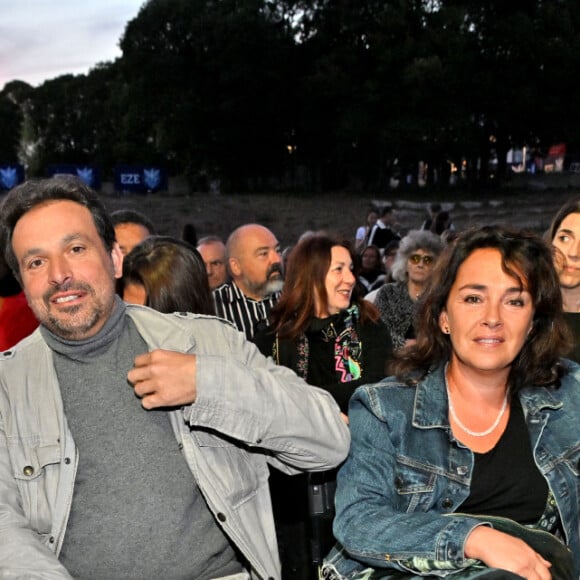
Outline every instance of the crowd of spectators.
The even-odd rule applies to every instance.
[[[580,410],[580,281],[580,200],[572,200],[557,211],[545,236],[491,226],[459,231],[440,203],[429,204],[423,223],[401,224],[393,204],[369,208],[356,232],[308,231],[282,251],[277,233],[258,223],[242,224],[223,239],[188,222],[179,236],[158,235],[154,220],[137,210],[121,210],[104,217],[90,194],[71,181],[45,182],[44,199],[31,181],[9,194],[0,225],[5,254],[0,265],[0,346],[6,360],[16,357],[0,375],[5,402],[0,402],[0,544],[0,569],[46,572],[52,578],[66,578],[71,570],[90,578],[76,549],[87,549],[83,511],[102,505],[102,493],[82,486],[94,468],[83,463],[69,500],[73,500],[69,540],[50,518],[35,523],[21,500],[31,494],[26,479],[60,461],[60,442],[44,465],[33,442],[17,463],[10,451],[12,413],[21,414],[11,380],[31,381],[18,367],[18,353],[43,340],[55,353],[57,378],[69,389],[82,374],[68,358],[77,340],[93,339],[92,334],[66,334],[58,315],[77,325],[83,296],[96,294],[92,320],[98,318],[105,296],[111,305],[111,322],[103,318],[103,328],[111,334],[116,317],[134,319],[123,331],[117,359],[96,351],[103,364],[103,381],[111,379],[118,358],[138,354],[131,342],[152,351],[180,343],[183,353],[207,352],[198,360],[170,358],[161,368],[170,378],[191,368],[224,395],[223,403],[205,394],[219,412],[248,421],[244,433],[203,408],[207,401],[174,388],[156,408],[178,408],[198,422],[187,420],[196,451],[211,447],[212,461],[199,470],[214,477],[217,496],[206,490],[203,476],[196,480],[195,455],[176,422],[172,426],[199,488],[192,500],[181,483],[174,487],[181,496],[176,504],[200,518],[201,532],[209,534],[194,557],[178,563],[166,578],[181,578],[189,565],[198,579],[291,580],[436,577],[473,578],[577,579],[580,568],[579,508]],[[54,218],[56,205],[95,232],[92,242],[76,231],[63,238],[63,257],[31,227],[38,212]],[[60,420],[70,413],[84,449],[100,454],[99,466],[107,460],[78,422],[87,419],[81,400],[67,391]],[[97,289],[74,277],[95,252],[103,264],[110,253],[112,264]],[[155,341],[141,328],[151,310],[193,321],[191,345],[175,342],[189,324],[150,317]],[[141,378],[141,367],[154,374],[158,368],[136,356],[131,383],[140,385],[137,398],[150,397],[152,377]],[[250,411],[235,393],[237,379],[252,392],[256,425],[267,422],[265,447]],[[15,527],[30,533],[22,553],[6,537]],[[329,439],[345,442],[336,417],[353,437],[348,458]],[[94,563],[113,540],[92,544],[86,563]],[[194,338],[198,322],[221,345],[213,356],[211,339]],[[180,528],[185,543],[196,536],[191,524]],[[124,460],[138,449],[139,440],[130,438]],[[240,481],[220,478],[233,464]],[[241,511],[245,501],[261,512],[258,524],[252,511]],[[121,519],[130,513],[128,506],[113,502]],[[31,230],[39,241],[32,248],[22,232]],[[323,445],[329,445],[329,458],[306,459],[310,452],[324,456]],[[120,412],[123,420],[134,421],[125,401]],[[164,457],[153,473],[177,463]],[[155,526],[153,510],[146,510],[145,525]],[[285,382],[293,385],[272,396],[271,390]],[[219,509],[219,494],[227,495],[228,508]],[[37,290],[45,271],[48,282],[43,294]],[[51,225],[55,237],[69,225]],[[176,546],[176,558],[185,556],[185,544]],[[315,398],[305,412],[308,387]],[[167,445],[174,438],[169,431],[160,436]],[[165,532],[174,527],[158,514]],[[147,425],[144,432],[152,435],[161,427]],[[142,573],[153,554],[135,568]],[[548,532],[549,541],[538,539],[537,531]],[[116,296],[103,294],[110,282]],[[1,542],[16,550],[7,556]],[[245,542],[248,531],[261,537]],[[104,429],[116,429],[109,418]]]

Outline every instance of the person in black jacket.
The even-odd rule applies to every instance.
[[[272,356],[277,363],[291,368],[311,385],[323,388],[333,394],[347,421],[348,403],[357,386],[383,379],[392,351],[390,336],[375,307],[359,297],[352,251],[348,244],[325,234],[314,234],[301,240],[294,248],[289,257],[284,288],[277,304],[272,310],[269,328],[263,327],[258,330],[253,340],[264,354]],[[313,500],[312,492],[322,493],[333,488],[335,473],[327,473],[322,480],[310,481],[310,499],[308,493],[308,483],[305,477],[279,477],[272,471],[271,489],[281,555],[283,580],[297,579],[306,580],[316,577],[316,563],[330,548],[333,542],[331,527],[332,510],[329,503],[327,512],[314,518],[308,516],[308,502]]]

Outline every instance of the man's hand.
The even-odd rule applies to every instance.
[[[472,531],[467,538],[465,546],[465,555],[470,558],[478,559],[491,568],[503,569],[519,575],[528,580],[551,580],[550,563],[543,558],[522,540],[513,536],[485,526],[479,526]]]
[[[196,385],[195,381],[196,365],[196,356],[192,355],[158,349],[146,354],[139,355],[135,358],[134,366],[128,373],[127,377],[134,389],[135,393],[142,401],[142,405],[146,410],[161,407],[171,407],[185,405],[195,402],[196,396]]]

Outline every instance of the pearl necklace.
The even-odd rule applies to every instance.
[[[465,432],[469,435],[475,437],[484,437],[492,433],[498,426],[505,412],[507,407],[508,396],[507,389],[503,402],[502,407],[495,421],[487,430],[480,432],[473,431],[468,428],[461,422],[456,413],[452,402],[446,375],[445,376],[445,381],[450,413],[456,424]]]

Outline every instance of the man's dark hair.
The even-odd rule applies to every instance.
[[[392,213],[393,211],[393,206],[389,205],[387,205],[383,207],[381,211],[381,217],[385,217],[384,216]]]
[[[72,201],[86,207],[92,215],[97,231],[103,242],[107,251],[111,251],[115,242],[115,233],[109,214],[96,192],[75,176],[69,175],[64,175],[46,179],[30,180],[18,185],[9,192],[0,206],[0,246],[3,250],[6,262],[19,279],[19,269],[17,260],[12,247],[12,236],[17,222],[30,210],[41,205],[56,201]]]
[[[128,209],[122,209],[111,212],[111,220],[114,226],[121,224],[137,224],[143,226],[148,230],[150,235],[156,235],[157,232],[153,223],[148,217],[139,211]]]

